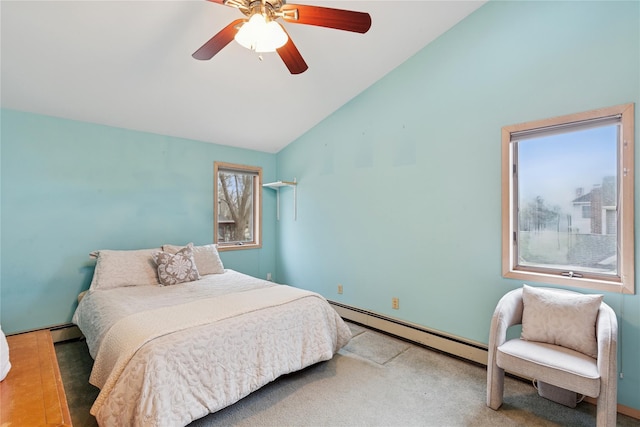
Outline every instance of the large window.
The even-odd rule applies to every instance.
[[[219,162],[214,162],[214,236],[220,250],[244,249],[261,247],[261,209],[262,168]]]
[[[504,277],[615,292],[634,293],[634,126],[634,104],[626,104],[567,116],[504,127],[502,131],[502,256]]]

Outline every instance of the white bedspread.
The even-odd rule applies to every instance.
[[[74,315],[74,320],[86,336],[90,351],[95,360],[91,382],[102,389],[91,410],[101,426],[180,426],[227,406],[280,376],[332,357],[351,338],[350,330],[321,295],[291,287],[278,285],[228,270],[224,274],[207,276],[196,282],[168,287],[145,286],[121,288],[89,292],[83,299]]]

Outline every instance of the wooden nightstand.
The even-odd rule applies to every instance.
[[[49,330],[41,330],[7,337],[11,365],[11,369],[6,377],[0,384],[0,427],[17,426],[72,426],[71,419],[61,378],[54,347]]]

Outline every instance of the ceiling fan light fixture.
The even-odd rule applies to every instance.
[[[266,52],[273,52],[284,45],[289,38],[279,23],[272,20],[267,20],[265,16],[259,13],[254,13],[247,23],[246,21],[240,28],[234,37],[237,42],[244,47],[259,53]]]

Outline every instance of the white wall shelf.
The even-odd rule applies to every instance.
[[[298,219],[297,218],[297,182],[295,177],[293,181],[279,181],[268,183],[263,184],[263,187],[272,189],[276,190],[277,204],[277,220],[281,219],[280,218],[280,189],[283,187],[293,187],[293,206],[294,220]]]

